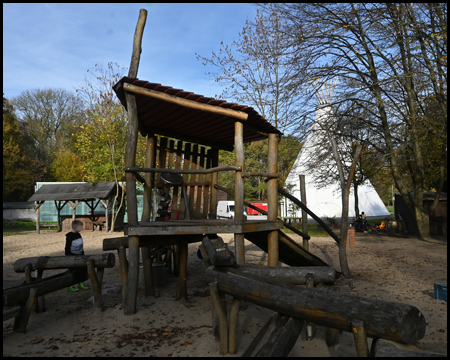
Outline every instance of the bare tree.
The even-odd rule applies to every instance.
[[[334,102],[335,108],[344,102],[351,102],[353,107],[358,107],[370,114],[363,125],[377,136],[368,139],[370,146],[384,156],[389,164],[395,184],[415,216],[420,237],[429,235],[429,215],[438,201],[446,177],[447,139],[447,70],[447,49],[446,44],[447,4],[436,4],[328,3],[308,3],[304,4],[289,4],[261,5],[268,17],[275,10],[286,23],[282,30],[289,42],[283,47],[295,50],[290,54],[291,63],[296,64],[299,83],[296,88],[309,87],[314,80],[319,79],[324,82],[337,76],[341,79],[336,89]],[[436,190],[434,205],[428,210],[423,207],[423,195],[427,178],[430,173],[434,173],[432,182]],[[435,164],[433,169],[426,168],[427,163]],[[432,152],[428,142],[432,137],[433,141]],[[426,112],[432,107],[434,116]],[[305,96],[304,103],[310,100]]]

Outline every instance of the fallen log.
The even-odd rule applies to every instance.
[[[421,339],[425,335],[426,324],[423,315],[416,307],[402,303],[390,302],[342,293],[338,293],[312,288],[299,288],[294,290],[220,271],[220,268],[209,267],[205,273],[206,281],[211,282],[217,281],[219,290],[232,296],[279,312],[301,320],[306,320],[324,326],[346,331],[353,332],[351,322],[357,320],[362,321],[368,337],[377,337],[404,343],[413,343]]]
[[[242,357],[287,357],[289,353],[295,344],[302,330],[304,322],[288,316],[275,312],[269,320],[261,329],[242,355]]]
[[[300,267],[270,267],[253,264],[246,264],[242,265],[238,265],[235,269],[243,275],[251,274],[275,281],[296,285],[306,285],[306,278],[308,274],[312,274],[313,278],[314,284],[321,283],[328,283],[336,281],[338,275],[336,271],[329,267],[320,266]]]
[[[27,301],[31,289],[36,289],[36,296],[41,296],[70,286],[87,280],[88,276],[86,271],[68,270],[66,272],[29,283],[3,290],[3,306],[11,306],[22,305]]]
[[[31,264],[31,270],[69,269],[80,268],[86,267],[86,263],[88,260],[93,261],[96,268],[112,268],[115,264],[115,255],[112,253],[104,253],[106,254],[94,255],[86,255],[64,256],[50,257],[46,256],[25,258],[21,258],[14,263],[14,272],[25,272],[26,265]]]

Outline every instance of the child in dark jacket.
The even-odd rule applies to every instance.
[[[66,234],[66,238],[65,253],[66,256],[77,255],[84,255],[83,240],[80,233],[83,229],[83,222],[79,220],[74,220],[72,223],[72,231]],[[90,289],[86,285],[85,287],[84,282],[80,282],[78,288],[74,287],[73,285],[68,288],[68,291],[71,292],[79,291],[81,289]]]

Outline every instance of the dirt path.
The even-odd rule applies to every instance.
[[[12,332],[13,319],[3,322],[3,356],[219,356],[219,343],[213,340],[211,326],[211,305],[208,288],[203,277],[203,267],[196,255],[198,244],[191,244],[189,248],[188,271],[188,301],[174,301],[177,278],[168,274],[166,284],[158,298],[144,298],[143,289],[139,291],[137,315],[125,316],[120,303],[121,285],[118,265],[112,269],[106,269],[104,279],[104,312],[98,313],[92,309],[92,291],[69,293],[63,290],[45,296],[47,310],[42,314],[31,313],[26,335]],[[424,314],[427,324],[426,335],[417,346],[430,351],[447,352],[447,303],[433,298],[433,283],[447,281],[447,240],[430,242],[365,234],[357,234],[356,247],[348,250],[349,266],[353,276],[355,287],[353,293],[368,297],[407,303],[415,306]],[[12,265],[18,258],[44,255],[57,256],[64,254],[64,234],[44,230],[40,235],[32,234],[3,237],[3,288],[22,283],[25,275],[14,273]],[[312,341],[306,341],[303,331],[289,356],[356,356],[352,334],[342,332],[339,345],[329,348],[324,344],[324,328],[317,327],[316,336]],[[260,328],[271,315],[272,311],[246,303],[239,316],[238,329],[238,353],[234,356],[240,356]],[[338,249],[331,238],[311,238],[310,251],[338,269]],[[98,232],[84,231],[83,235],[86,254],[101,254],[103,238],[122,236],[117,233],[108,235]],[[246,240],[246,262],[255,263],[267,260],[267,255]],[[233,248],[233,238],[229,235],[223,235],[224,240]]]

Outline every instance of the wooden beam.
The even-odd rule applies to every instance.
[[[31,264],[30,271],[39,270],[62,269],[67,269],[82,268],[86,266],[86,261],[94,261],[96,267],[103,267],[112,268],[115,264],[115,255],[112,253],[103,253],[105,254],[93,255],[58,256],[50,257],[46,256],[23,258],[17,260],[14,264],[14,271],[18,273],[25,272],[26,265]]]
[[[160,100],[168,102],[181,106],[196,110],[203,111],[226,116],[242,121],[246,121],[248,118],[248,114],[242,111],[227,108],[223,108],[219,106],[211,105],[197,102],[173,95],[168,94],[154,90],[130,84],[125,82],[124,84],[124,90],[134,93],[154,98]]]
[[[131,172],[136,173],[140,172],[149,173],[164,173],[187,174],[210,174],[215,172],[230,171],[242,171],[242,167],[238,166],[228,165],[218,166],[213,168],[203,169],[180,169],[158,168],[152,168],[130,167],[125,167],[125,172]]]

